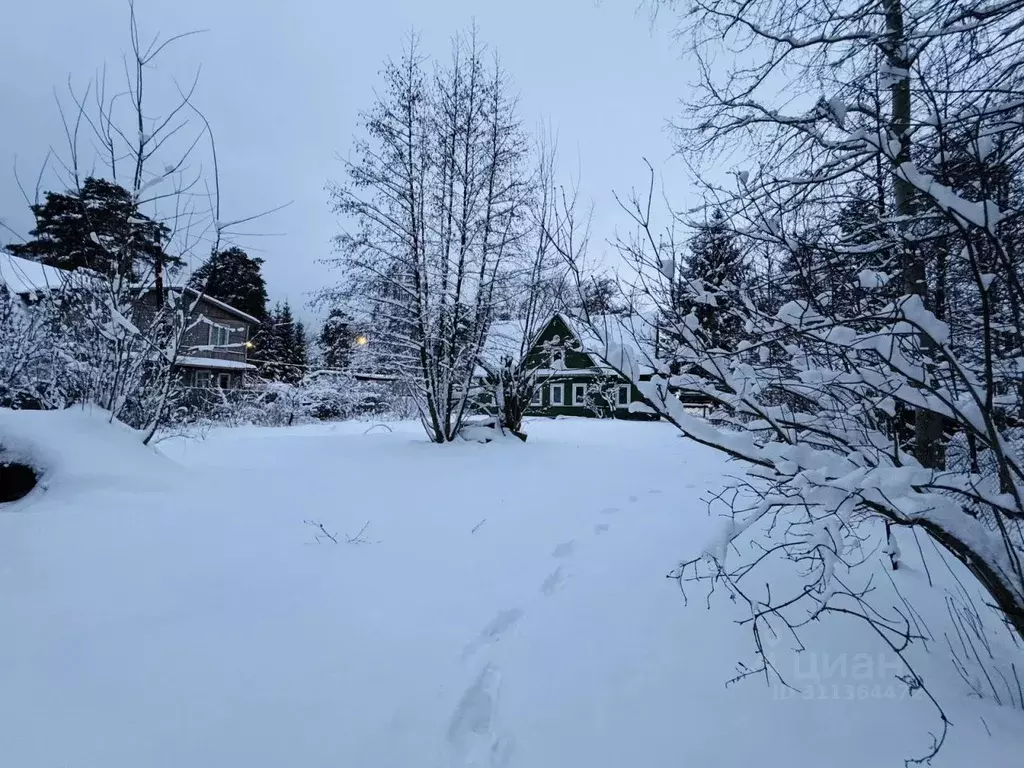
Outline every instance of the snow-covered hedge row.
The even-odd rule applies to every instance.
[[[390,382],[362,381],[341,372],[320,371],[311,373],[295,384],[257,379],[248,383],[245,388],[233,390],[191,388],[173,417],[177,423],[205,422],[232,425],[284,426],[318,420],[343,420],[365,418],[395,418],[409,416],[409,407],[398,388]]]

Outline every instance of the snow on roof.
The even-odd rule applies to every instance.
[[[256,366],[245,362],[214,358],[187,356],[178,356],[175,361],[176,365],[181,366],[203,368],[221,370],[255,370]]]
[[[202,300],[207,302],[252,324],[259,325],[260,321],[256,318],[225,302],[206,294],[201,295]],[[201,296],[199,291],[187,286],[176,285],[170,287],[169,290],[174,291],[185,291],[195,297]]]
[[[592,315],[589,323],[565,313],[557,314],[581,343],[582,351],[593,357],[598,365],[624,371],[634,369],[638,375],[652,373],[655,369],[654,324],[643,315]],[[492,323],[481,354],[481,360],[487,364],[498,364],[506,355],[517,361],[535,342],[534,338],[525,339],[526,333],[525,323],[521,320]],[[537,330],[542,331],[554,317],[544,321]],[[484,375],[482,368],[478,368],[477,375]]]
[[[520,318],[507,321],[495,322],[491,324],[479,357],[481,364],[476,367],[475,376],[484,378],[488,373],[486,367],[498,367],[506,357],[517,361],[527,353],[535,340],[527,337],[526,322]],[[534,330],[531,336],[535,335],[547,325],[547,321]]]
[[[0,251],[0,284],[6,285],[11,292],[17,295],[23,295],[60,289],[66,282],[69,271],[45,265]],[[208,295],[203,295],[203,300],[252,324],[259,325],[260,320],[220,300]],[[178,285],[169,287],[173,291],[184,290],[194,296],[200,295],[194,289]]]
[[[589,323],[582,319],[561,312],[560,317],[579,340],[583,351],[609,367],[625,372],[632,370],[636,375],[651,373],[655,370],[656,359],[654,339],[655,331],[654,324],[650,319],[638,314],[612,315],[591,315]]]
[[[63,270],[9,254],[4,251],[0,251],[0,284],[4,284],[13,294],[21,295],[58,289],[65,283],[67,273]]]
[[[505,357],[510,357],[517,361],[526,350],[526,346],[532,339],[524,341],[526,334],[526,323],[520,319],[497,322],[491,324],[481,352],[482,359],[489,363],[497,364]]]

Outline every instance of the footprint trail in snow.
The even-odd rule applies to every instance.
[[[492,643],[496,642],[523,617],[524,611],[518,608],[512,608],[499,611],[481,631],[479,635],[464,648],[461,656],[462,660],[467,660],[480,649]]]
[[[514,741],[511,735],[497,733],[496,729],[501,677],[500,668],[488,662],[482,669],[473,684],[464,692],[451,717],[446,739],[452,766],[471,766],[501,768],[508,766],[512,756]]]
[[[542,583],[540,590],[545,596],[549,596],[553,594],[561,587],[565,580],[563,567],[559,566],[553,572],[548,575]]]
[[[557,545],[552,552],[552,557],[562,559],[569,557],[575,550],[575,540],[568,540],[570,541],[563,542]]]
[[[508,768],[512,759],[515,741],[511,734],[499,732],[497,714],[502,674],[493,660],[486,660],[474,681],[463,693],[451,716],[446,739],[451,768],[469,767]],[[465,662],[478,652],[495,644],[524,617],[525,611],[520,608],[510,608],[499,611],[471,642],[464,647],[461,658]],[[539,590],[543,596],[550,597],[562,588],[567,578],[566,564],[559,564],[541,583]],[[556,545],[551,553],[552,558],[563,561],[573,556],[577,546],[575,540],[567,540]],[[611,528],[606,522],[593,525],[593,533],[598,536]],[[609,506],[600,510],[601,515],[611,515],[620,511],[619,507]],[[636,495],[629,495],[627,500],[632,504],[640,500]],[[648,492],[654,494],[661,492],[655,489]],[[493,657],[493,652],[487,652],[486,657]]]

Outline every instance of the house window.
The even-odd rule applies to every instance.
[[[617,405],[620,407],[625,407],[629,405],[630,399],[630,389],[629,385],[619,385],[617,389]]]
[[[573,385],[573,405],[584,405],[586,402],[586,384],[577,383]]]
[[[212,375],[210,371],[195,371],[194,373],[193,382],[194,386],[199,387],[210,387]]]
[[[540,387],[535,387],[532,394],[530,402],[530,406],[541,406],[542,402],[542,393]]]
[[[231,377],[230,373],[222,373],[224,372],[218,374],[218,387],[224,389],[230,388],[231,384]]]
[[[549,387],[549,401],[551,405],[564,405],[564,385],[559,383],[560,384],[551,384]]]
[[[209,344],[213,346],[225,346],[230,344],[230,328],[211,324],[210,327]]]

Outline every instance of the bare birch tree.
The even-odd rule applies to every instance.
[[[370,317],[368,340],[407,387],[430,439],[436,442],[454,441],[468,411],[472,382],[484,340],[509,273],[510,258],[522,247],[529,179],[524,167],[528,151],[506,74],[496,57],[488,65],[486,50],[474,30],[453,39],[451,61],[428,76],[414,36],[400,62],[389,62],[385,69],[385,91],[365,117],[366,137],[356,143],[355,158],[345,162],[349,182],[331,187],[336,210],[352,228],[336,240],[344,279],[334,295],[346,298]]]

